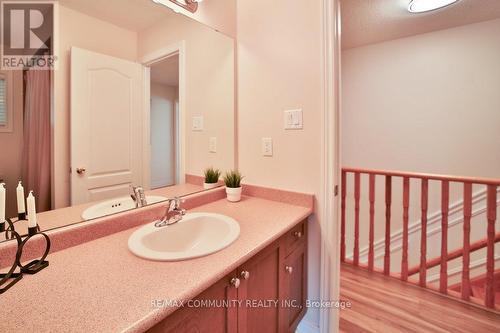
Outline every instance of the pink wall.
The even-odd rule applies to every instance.
[[[496,153],[500,142],[500,96],[498,92],[500,85],[500,67],[498,63],[500,55],[500,19],[489,21],[347,50],[343,52],[343,142],[344,164],[355,167],[379,168],[473,176],[500,177],[500,154]]]
[[[237,8],[238,54],[238,156],[239,168],[245,177],[244,182],[265,186],[311,193],[319,196],[321,185],[320,181],[321,163],[321,79],[321,38],[322,34],[321,21],[321,1],[287,1],[239,0]],[[313,217],[310,226],[309,273],[309,299],[319,299],[320,232],[317,217]],[[284,110],[303,108],[304,130],[284,131]],[[274,157],[263,157],[261,151],[261,141],[262,137],[272,137],[274,144]],[[314,326],[319,325],[319,310],[309,309],[306,319]]]
[[[6,217],[12,217],[17,215],[16,194],[15,190],[18,182],[21,178],[21,161],[23,141],[23,107],[24,103],[23,98],[23,75],[22,71],[12,71],[11,77],[12,81],[7,84],[11,85],[7,89],[12,89],[13,93],[12,99],[13,115],[13,132],[0,132],[0,150],[1,154],[0,165],[0,174],[6,184],[7,194],[7,198]]]
[[[137,33],[124,29],[60,5],[60,28],[60,42],[59,69],[55,72],[54,85],[54,127],[53,132],[54,150],[53,181],[54,194],[53,203],[55,208],[66,207],[70,202],[70,141],[69,122],[70,110],[69,106],[70,58],[70,48],[74,46],[120,58],[135,61],[137,56]]]

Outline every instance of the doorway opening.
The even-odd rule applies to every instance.
[[[180,170],[179,163],[180,159],[179,138],[179,120],[180,116],[179,103],[179,54],[175,53],[150,65],[150,106],[149,110],[150,124],[150,185],[151,189],[159,188],[176,184],[180,179]]]

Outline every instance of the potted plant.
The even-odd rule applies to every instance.
[[[215,169],[211,167],[204,170],[204,172],[205,180],[203,185],[204,189],[210,189],[214,188],[218,186],[219,176],[220,178],[221,173],[219,169]]]
[[[226,186],[226,192],[228,201],[233,202],[237,202],[241,200],[242,187],[241,186],[241,181],[243,177],[238,170],[232,170],[225,173],[224,182]]]

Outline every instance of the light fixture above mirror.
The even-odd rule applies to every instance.
[[[411,13],[420,13],[427,12],[435,10],[440,9],[453,4],[459,1],[460,0],[411,0],[408,6],[408,11]]]
[[[197,12],[198,7],[198,3],[202,2],[204,0],[151,0],[154,2],[168,7],[165,2],[170,2],[179,6],[193,13]]]

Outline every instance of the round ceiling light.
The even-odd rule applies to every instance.
[[[420,13],[427,12],[442,8],[453,4],[459,1],[460,0],[413,0],[409,2],[408,10],[409,12],[414,13]]]

